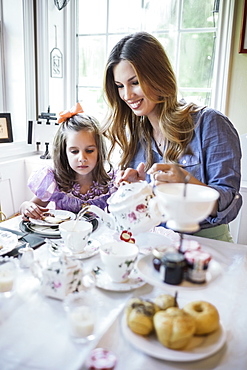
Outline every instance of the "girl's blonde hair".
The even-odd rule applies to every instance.
[[[93,177],[93,181],[95,181],[102,185],[106,185],[111,178],[106,171],[105,166],[107,155],[104,138],[100,132],[98,121],[94,118],[83,113],[79,113],[60,124],[57,132],[54,138],[53,149],[54,175],[60,189],[66,192],[71,190],[76,180],[76,172],[70,167],[66,153],[67,143],[67,133],[70,131],[80,132],[78,131],[87,131],[92,132],[98,151],[97,163],[92,172]],[[110,162],[109,164],[111,169]]]
[[[126,36],[120,40],[111,51],[105,70],[104,79],[104,89],[106,98],[110,108],[103,129],[104,135],[110,139],[111,145],[109,156],[111,155],[116,145],[119,145],[123,154],[119,164],[121,169],[126,169],[131,161],[136,151],[139,142],[145,148],[146,158],[146,171],[153,163],[151,145],[153,133],[152,127],[147,117],[141,116],[136,116],[123,100],[119,96],[118,89],[114,81],[113,68],[123,60],[127,60],[132,66],[135,72],[140,85],[146,97],[157,104],[156,109],[159,120],[159,126],[165,140],[165,145],[164,160],[167,162],[176,162],[183,152],[193,136],[194,126],[191,116],[191,112],[201,109],[193,103],[178,102],[177,97],[177,85],[176,78],[169,60],[160,42],[153,36],[145,32],[140,32]]]

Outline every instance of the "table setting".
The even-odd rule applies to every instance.
[[[146,368],[166,369],[245,369],[247,365],[247,348],[245,338],[246,317],[244,308],[247,302],[246,290],[247,246],[192,236],[183,232],[197,227],[201,215],[193,217],[186,223],[171,210],[170,217],[174,230],[161,228],[158,220],[166,218],[172,199],[160,204],[145,185],[125,184],[120,191],[112,195],[109,202],[110,215],[92,205],[81,218],[65,211],[49,211],[48,220],[29,220],[35,227],[31,230],[23,227],[21,215],[0,224],[0,237],[11,239],[11,248],[5,249],[5,242],[0,258],[0,369],[88,369],[88,363],[93,350],[102,348],[116,356],[115,370]],[[133,331],[126,315],[126,308],[132,299],[137,299],[140,305],[153,304],[162,295],[176,296],[176,306],[165,309],[155,307],[151,321],[163,311],[168,314],[170,308],[183,312],[189,303],[198,302],[213,305],[218,315],[218,326],[212,332],[200,335],[191,332],[190,340],[183,348],[173,349],[161,343],[156,327],[144,336]],[[187,183],[186,196],[182,187],[180,203],[190,197],[191,187]],[[193,189],[193,202],[197,201]],[[198,258],[204,256],[203,264]],[[177,281],[178,272],[182,274]],[[167,262],[168,255],[171,259]]]

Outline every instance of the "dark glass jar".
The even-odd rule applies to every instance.
[[[153,265],[156,271],[160,272],[161,261],[164,255],[169,252],[176,252],[176,251],[175,247],[169,246],[158,246],[160,247],[153,248],[152,252],[154,257],[153,260]]]
[[[178,285],[183,281],[184,275],[184,269],[186,265],[186,263],[185,259],[183,255],[179,253],[169,252],[171,253],[166,253],[162,258],[161,262],[160,273],[162,279],[165,283],[173,285]]]

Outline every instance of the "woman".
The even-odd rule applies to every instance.
[[[162,46],[154,36],[144,32],[139,32],[125,37],[117,43],[111,52],[106,66],[104,82],[105,93],[110,109],[109,115],[104,128],[104,132],[111,142],[110,156],[117,145],[121,148],[122,155],[119,165],[122,170],[120,180],[136,181],[146,178],[149,182],[149,175],[153,174],[157,186],[161,182],[184,182],[186,175],[190,184],[197,184],[214,188],[220,193],[220,197],[209,217],[200,224],[201,230],[196,235],[223,240],[232,241],[227,224],[236,217],[242,204],[242,199],[239,193],[240,183],[240,164],[241,154],[239,138],[236,130],[228,118],[218,111],[177,100],[177,85],[175,76],[168,58]]]

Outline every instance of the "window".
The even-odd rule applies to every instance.
[[[73,105],[76,100],[80,101],[86,111],[100,119],[104,116],[106,108],[104,102],[102,91],[103,73],[106,61],[110,51],[117,41],[126,34],[140,30],[145,30],[152,33],[163,43],[174,67],[181,93],[187,98],[204,102],[224,112],[226,99],[233,19],[235,0],[124,0],[79,0],[69,1],[64,9],[59,11],[52,1],[0,0],[0,111],[11,113],[14,142],[0,145],[0,159],[35,151],[35,145],[27,145],[27,121],[36,119],[38,114],[45,111],[51,105],[51,112],[58,112]],[[50,73],[50,53],[56,44],[63,54],[64,69],[62,78],[51,78]],[[55,24],[57,32],[57,41],[54,26]]]
[[[92,1],[77,0],[77,48],[78,52],[77,100],[81,102],[85,110],[93,114],[99,119],[104,118],[105,106],[102,89],[103,73],[106,61],[112,47],[126,34],[142,30],[152,33],[163,45],[173,66],[176,75],[181,96],[188,100],[212,106],[224,112],[224,90],[215,92],[221,79],[222,87],[227,76],[229,53],[228,46],[230,34],[229,26],[233,12],[234,1],[227,0],[223,1],[217,0],[141,0],[90,0]],[[217,101],[215,97],[220,95],[222,99]],[[221,65],[221,71],[219,71],[218,65]]]
[[[0,90],[0,111],[3,112],[5,103],[3,102],[5,101],[4,94],[4,81],[3,83],[4,75],[4,67],[3,50],[4,52],[3,45],[3,29],[2,14],[2,10],[1,1],[0,3],[0,43],[1,47],[0,52]]]
[[[33,147],[27,145],[27,132],[26,134],[27,121],[35,116],[36,101],[34,61],[34,39],[33,12],[32,1],[24,2],[21,0],[0,0],[0,97],[0,111],[10,113],[11,117],[14,143],[1,144],[0,149],[0,159],[34,151]]]

